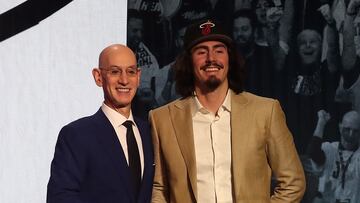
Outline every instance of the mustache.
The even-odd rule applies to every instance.
[[[223,69],[224,67],[223,65],[218,63],[214,61],[210,61],[212,62],[208,62],[204,65],[200,67],[200,70],[205,70],[210,67],[218,67],[219,69]]]

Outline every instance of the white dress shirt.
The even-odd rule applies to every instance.
[[[230,91],[228,91],[225,99],[218,111],[216,115],[204,108],[196,97],[194,97],[194,107],[192,112],[195,152],[196,157],[198,202],[201,203],[233,203],[232,190],[231,157],[231,129],[230,120],[231,106]]]
[[[112,125],[116,133],[119,140],[128,164],[129,164],[128,155],[127,143],[126,136],[126,131],[127,131],[126,127],[122,125],[126,120],[129,120],[133,122],[133,130],[138,147],[139,151],[141,166],[141,175],[143,175],[144,167],[144,159],[142,143],[141,137],[137,126],[133,118],[131,110],[129,118],[127,118],[110,107],[103,103],[101,107],[102,110]]]

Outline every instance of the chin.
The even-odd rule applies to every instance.
[[[215,77],[212,77],[210,78],[205,82],[206,86],[209,90],[214,90],[220,86],[221,82],[221,80]]]
[[[315,64],[316,62],[316,57],[304,56],[306,57],[302,57],[302,63],[305,65]]]
[[[125,101],[121,101],[123,102],[117,102],[116,104],[116,108],[123,108],[129,106],[130,106],[131,102]]]

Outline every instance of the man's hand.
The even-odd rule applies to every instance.
[[[161,12],[160,16],[166,18],[170,19],[172,17],[177,13],[180,8],[182,1],[180,0],[160,0]]]
[[[322,139],[324,134],[324,131],[326,123],[330,120],[331,117],[329,113],[324,110],[320,110],[317,112],[318,116],[318,121],[315,129],[313,135],[314,136],[318,137]]]
[[[318,124],[325,126],[325,125],[331,118],[330,114],[324,110],[320,110],[317,112],[318,118]]]
[[[329,4],[325,4],[323,5],[317,10],[320,11],[327,23],[330,24],[334,22],[333,16],[332,16]]]
[[[268,23],[271,25],[277,24],[281,18],[283,14],[283,9],[282,9],[278,7],[272,7],[268,9],[267,8],[266,14],[266,18]]]
[[[347,13],[350,15],[354,15],[358,12],[360,5],[360,0],[350,0],[350,2],[347,8]]]

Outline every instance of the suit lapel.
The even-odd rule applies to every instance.
[[[237,95],[232,92],[231,99],[231,132],[232,168],[232,173],[234,186],[235,198],[240,196],[241,192],[240,187],[242,177],[237,174],[236,169],[244,167],[241,163],[241,159],[242,160],[248,159],[248,157],[244,157],[248,141],[248,137],[247,137],[245,132],[249,125],[250,119],[247,119],[247,115],[251,115],[251,109],[245,107],[249,100],[246,98],[246,93],[241,93]]]
[[[115,174],[118,174],[125,185],[130,185],[132,184],[129,178],[131,174],[130,173],[126,159],[124,153],[114,129],[110,122],[100,108],[94,116],[97,126],[95,133],[99,142],[103,149],[103,150],[112,161],[112,165],[118,173]],[[134,194],[130,187],[125,187],[129,194],[130,194]],[[131,199],[135,196],[131,195]]]
[[[197,186],[196,167],[196,163],[193,134],[192,117],[191,109],[192,107],[192,102],[191,98],[187,98],[179,101],[174,106],[170,106],[170,116],[175,129],[175,134],[182,154],[186,165],[190,180],[192,189],[194,196],[197,200]]]

